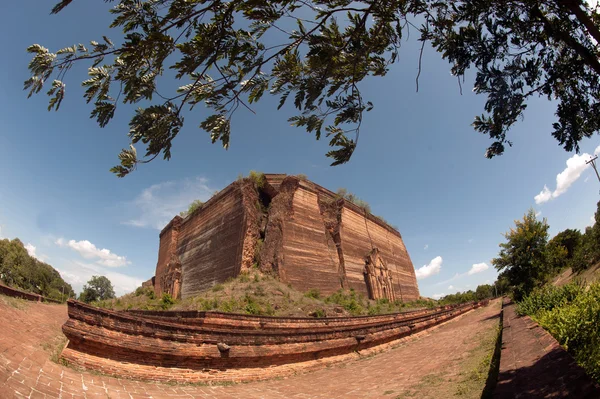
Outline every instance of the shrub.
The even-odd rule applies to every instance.
[[[264,187],[266,181],[264,173],[252,170],[251,170],[248,175],[249,179],[251,179],[254,184],[256,188],[260,189]]]
[[[587,292],[580,287],[576,288],[571,287],[565,298],[577,291],[577,295],[568,302],[566,300],[559,302],[561,304],[550,309],[541,308],[533,317],[546,329],[574,356],[576,360],[595,381],[600,381],[600,284],[591,284]]]
[[[364,313],[364,309],[367,305],[365,299],[362,295],[358,294],[352,289],[348,292],[344,292],[343,290],[339,290],[325,299],[325,303],[334,303],[340,305],[352,315],[360,315]]]
[[[579,282],[575,281],[560,287],[556,287],[549,285],[536,289],[529,295],[525,297],[522,301],[517,304],[516,312],[520,315],[534,315],[540,311],[544,310],[548,311],[558,307],[563,306],[572,301],[585,290]]]
[[[167,293],[164,293],[161,300],[160,304],[162,308],[166,310],[167,309],[175,303],[175,302],[171,295]]]
[[[180,212],[180,216],[185,218],[186,217],[191,214],[197,209],[203,206],[204,202],[200,200],[197,199],[192,202],[189,206],[187,210],[188,211],[184,211]]]
[[[247,295],[246,295],[244,299],[246,303],[246,304],[244,308],[245,312],[252,315],[259,315],[263,312],[262,311],[259,305],[251,296]]]
[[[143,296],[143,295],[148,297],[149,299],[153,299],[155,298],[155,294],[153,289],[148,287],[138,287],[135,292],[134,294],[136,297]]]
[[[304,296],[310,298],[319,299],[321,295],[319,290],[315,288],[310,288],[304,295]]]

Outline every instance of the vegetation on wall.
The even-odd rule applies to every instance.
[[[189,205],[187,210],[185,211],[180,212],[180,216],[184,218],[191,214],[197,209],[203,206],[204,202],[198,199],[196,200],[195,200]]]
[[[336,195],[340,198],[342,198],[356,205],[361,208],[363,208],[366,212],[371,213],[371,208],[369,203],[361,199],[354,194],[350,192],[345,188],[340,188],[336,191]]]
[[[57,271],[51,266],[29,255],[24,245],[18,238],[12,240],[4,239],[0,240],[0,280],[5,284],[26,291],[38,294],[48,298],[63,301],[75,295],[71,285],[65,282]]]

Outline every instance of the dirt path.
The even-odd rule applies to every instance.
[[[474,371],[485,353],[489,352],[489,338],[494,336],[498,322],[500,303],[496,301],[488,306],[470,312],[381,354],[329,367],[315,372],[274,380],[228,386],[183,386],[148,383],[115,378],[77,371],[52,362],[49,353],[60,339],[60,327],[67,317],[66,306],[28,303],[25,309],[19,309],[0,300],[0,398],[59,398],[63,399],[78,398],[245,398],[403,398],[407,397],[434,398],[459,396],[463,398],[476,398],[480,396],[483,383],[472,384]]]

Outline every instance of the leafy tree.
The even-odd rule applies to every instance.
[[[556,274],[561,270],[568,266],[569,261],[567,248],[555,241],[551,240],[546,246],[544,255],[547,268],[547,272],[550,274]]]
[[[485,113],[475,118],[474,128],[494,140],[485,154],[490,158],[503,153],[506,145],[512,145],[506,133],[524,113],[528,101],[537,95],[556,101],[557,106],[552,135],[568,151],[579,150],[579,142],[600,129],[600,29],[600,13],[581,0],[518,1],[466,0],[231,0],[226,2],[206,0],[113,0],[111,27],[121,28],[123,32],[115,42],[105,36],[87,46],[75,44],[53,52],[37,43],[27,49],[33,56],[29,66],[31,76],[24,84],[30,95],[39,93],[48,82],[49,110],[59,108],[65,95],[65,77],[74,65],[89,62],[88,79],[82,82],[85,100],[94,104],[91,114],[102,128],[113,118],[120,103],[143,103],[131,118],[129,130],[130,146],[119,154],[120,164],[111,170],[122,178],[140,164],[160,156],[170,159],[172,142],[184,125],[184,114],[202,103],[210,109],[200,127],[208,132],[213,143],[219,141],[228,149],[232,116],[240,106],[248,109],[266,93],[279,97],[279,109],[290,99],[298,113],[289,119],[293,125],[304,127],[318,139],[325,135],[333,149],[327,153],[335,165],[349,161],[356,146],[364,113],[374,105],[362,96],[360,88],[368,77],[386,75],[392,64],[400,60],[399,49],[404,38],[417,37],[424,47],[427,42],[447,60],[461,90],[467,69],[475,72],[474,91],[487,97]],[[166,68],[172,69],[181,86],[174,92],[158,92],[157,85]],[[51,11],[57,14],[73,0],[61,0]],[[144,156],[139,158],[134,144],[141,142],[146,148]]]
[[[496,281],[494,283],[493,287],[494,291],[494,295],[499,296],[507,295],[511,292],[512,288],[508,279],[506,276],[506,271],[499,274]]]
[[[79,296],[79,300],[88,303],[100,300],[104,300],[111,299],[115,298],[115,293],[112,284],[109,279],[104,276],[93,276],[87,283],[87,285],[84,285],[83,290]]]
[[[547,269],[545,262],[545,252],[548,236],[548,225],[545,218],[542,222],[536,218],[535,210],[531,209],[524,215],[523,220],[515,220],[515,227],[505,234],[506,242],[500,244],[501,249],[497,258],[492,259],[492,265],[506,277],[513,288],[515,296],[519,299],[545,280]]]
[[[548,244],[554,244],[562,246],[567,250],[567,258],[570,259],[573,257],[576,250],[580,243],[582,235],[580,231],[576,229],[567,229],[562,231],[550,240]]]
[[[478,301],[493,297],[494,295],[493,290],[493,286],[488,284],[482,284],[484,285],[480,285],[476,288],[475,295],[475,296]]]
[[[595,263],[600,261],[600,200],[597,204],[597,210],[595,214],[595,224],[591,227],[587,227],[584,233],[581,237],[580,245],[576,248],[571,264],[573,271],[580,272],[590,267]]]
[[[57,271],[51,266],[29,255],[23,243],[17,238],[12,240],[4,239],[0,240],[0,279],[3,283],[13,287],[38,294],[52,299],[61,300],[76,296],[71,285],[65,282]]]

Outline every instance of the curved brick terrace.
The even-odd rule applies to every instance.
[[[403,340],[397,347],[376,355],[348,361],[316,371],[273,380],[228,386],[192,386],[170,385],[121,379],[79,371],[56,364],[49,359],[50,355],[44,348],[61,336],[61,326],[67,319],[67,306],[36,303],[26,303],[26,309],[17,309],[0,301],[0,313],[2,320],[0,327],[0,397],[57,398],[230,398],[395,398],[407,394],[414,395],[416,389],[427,389],[417,397],[445,397],[454,395],[456,381],[471,350],[478,345],[477,337],[496,328],[500,307],[498,301],[486,307],[477,309],[439,326]],[[439,378],[437,384],[426,384],[427,378],[435,375]],[[440,370],[444,375],[439,377]]]

